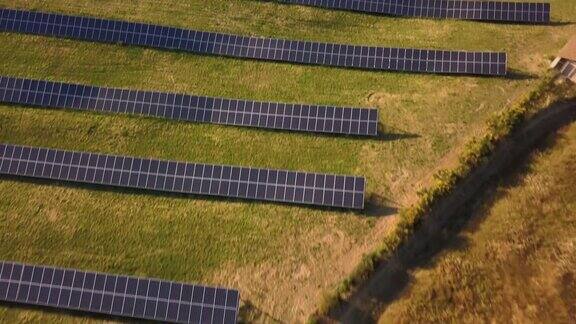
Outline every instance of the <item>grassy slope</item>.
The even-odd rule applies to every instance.
[[[415,185],[481,127],[488,116],[534,85],[535,79],[501,79],[369,72],[230,59],[12,34],[0,34],[0,74],[114,86],[188,92],[197,94],[270,100],[378,107],[388,134],[417,134],[416,138],[365,140],[171,122],[134,117],[76,113],[0,106],[0,141],[14,143],[208,162],[367,175],[370,194],[383,198],[386,204],[402,206],[411,200]],[[128,191],[97,190],[46,183],[34,183],[0,180],[0,254],[2,258],[234,286],[240,288],[244,297],[275,317],[290,319],[303,318],[313,307],[321,291],[348,273],[363,254],[379,242],[372,237],[383,232],[390,219],[381,212],[387,208],[371,208],[370,215],[278,205],[151,195]],[[218,31],[350,43],[478,50],[504,50],[509,53],[511,69],[539,76],[546,68],[547,60],[575,30],[573,26],[529,26],[450,21],[398,19],[242,0],[182,1],[103,1],[24,1],[0,0],[0,6],[27,8],[119,18]],[[576,14],[576,4],[569,0],[554,0],[555,21],[566,20]],[[40,313],[1,309],[0,318],[30,317],[36,320],[56,317]]]
[[[528,173],[511,185],[504,185],[498,189],[493,198],[478,210],[474,218],[478,224],[472,224],[457,240],[460,246],[437,257],[429,268],[414,272],[414,285],[407,293],[389,307],[380,320],[381,323],[396,322],[513,322],[517,323],[534,322],[568,323],[576,320],[576,213],[576,176],[576,125],[572,125],[560,137],[554,147],[547,152],[539,154],[530,165]]]

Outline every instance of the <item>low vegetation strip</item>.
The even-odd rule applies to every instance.
[[[494,190],[489,191],[471,214],[471,219],[460,234],[449,239],[447,250],[411,274],[411,288],[387,307],[380,319],[380,323],[463,322],[569,323],[576,321],[576,211],[576,124],[573,124],[545,144],[548,148],[536,153],[526,166],[522,163],[522,174],[509,176]]]
[[[399,223],[393,233],[387,237],[378,249],[364,257],[353,273],[324,298],[317,311],[312,317],[312,321],[326,319],[330,317],[340,317],[369,315],[379,307],[378,302],[367,298],[357,297],[363,286],[367,285],[368,278],[372,276],[377,268],[400,265],[395,263],[397,257],[405,257],[425,247],[426,243],[414,241],[415,234],[423,231],[429,235],[441,229],[438,224],[422,226],[428,220],[435,223],[434,216],[446,219],[446,212],[453,211],[447,202],[462,203],[464,197],[455,192],[466,178],[487,167],[490,158],[515,131],[522,125],[525,132],[530,125],[530,117],[537,113],[542,114],[551,103],[576,98],[576,93],[567,85],[557,85],[552,74],[544,78],[537,88],[516,104],[498,113],[489,121],[486,133],[481,137],[475,138],[469,142],[459,160],[459,164],[455,169],[439,171],[434,177],[434,183],[428,188],[419,192],[420,198],[416,204],[408,208],[401,210]],[[492,175],[489,171],[470,185],[479,189],[489,177],[484,175]],[[561,110],[574,114],[574,108],[564,105]],[[551,112],[557,112],[559,108],[551,107]],[[497,163],[495,167],[503,167],[503,163]],[[446,199],[452,193],[452,199]],[[363,308],[360,312],[357,308]]]

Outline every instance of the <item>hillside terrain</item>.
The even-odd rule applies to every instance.
[[[396,301],[389,305],[380,319],[380,323],[444,322],[463,322],[568,323],[576,320],[576,203],[576,125],[572,124],[561,132],[557,137],[548,140],[547,149],[534,155],[531,162],[518,174],[512,175],[502,182],[496,191],[484,198],[485,202],[476,207],[469,226],[449,244],[449,248],[430,263],[413,273],[410,288]]]
[[[0,104],[0,142],[209,163],[358,175],[367,176],[367,209],[361,212],[173,195],[164,195],[44,181],[24,181],[0,178],[0,254],[3,259],[234,287],[240,289],[242,299],[270,318],[293,322],[303,321],[314,309],[323,294],[351,272],[364,254],[370,252],[395,225],[397,210],[415,201],[416,192],[427,184],[434,171],[454,163],[465,142],[483,131],[487,119],[534,89],[547,70],[550,59],[576,30],[571,22],[576,16],[576,3],[571,0],[552,0],[554,25],[495,24],[466,21],[393,18],[251,0],[129,1],[104,0],[47,1],[39,0],[0,0],[0,6],[103,17],[238,34],[371,45],[445,49],[507,51],[511,75],[501,78],[377,72],[254,61],[0,32],[0,75],[130,88],[258,100],[341,105],[379,108],[382,134],[376,139],[272,131],[202,124],[182,123],[150,118],[42,109]],[[0,307],[0,321],[73,322],[80,319],[56,313]]]

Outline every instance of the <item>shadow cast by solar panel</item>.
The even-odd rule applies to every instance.
[[[242,129],[251,128],[261,132],[272,132],[282,134],[289,134],[293,135],[297,134],[301,136],[308,137],[335,138],[347,139],[357,141],[395,141],[409,139],[420,138],[421,136],[417,134],[402,132],[395,133],[386,131],[385,127],[382,123],[378,123],[378,131],[376,136],[368,135],[344,134],[307,131],[295,131],[280,129],[274,129],[242,126],[219,124],[214,125],[218,125]]]
[[[529,80],[538,79],[538,75],[516,69],[512,69],[508,68],[506,74],[497,76],[493,75],[488,75],[466,74],[460,74],[438,73],[434,73],[435,75],[446,76],[453,76],[472,77],[485,79],[490,78],[490,79],[497,78],[512,80]],[[429,73],[423,73],[426,74],[431,74]]]
[[[240,130],[245,130],[249,129],[253,131],[262,132],[271,132],[281,134],[297,135],[308,137],[341,138],[363,141],[395,141],[407,139],[412,139],[421,137],[420,135],[411,133],[399,133],[387,132],[383,124],[379,122],[377,136],[319,132],[294,130],[277,129],[252,126],[244,126],[225,124],[201,122],[184,121],[166,118],[156,117],[138,114],[122,113],[106,112],[91,110],[81,110],[69,108],[62,108],[48,107],[37,105],[26,104],[26,105],[2,102],[0,104],[4,106],[20,109],[34,109],[56,111],[61,111],[73,113],[87,113],[102,116],[123,116],[131,118],[142,118],[157,121],[163,121],[176,124],[182,123],[194,125],[198,125],[202,124],[207,125],[228,127]]]
[[[97,184],[74,182],[62,180],[57,180],[41,178],[36,178],[18,175],[12,175],[0,174],[0,180],[8,180],[18,182],[40,185],[53,186],[63,188],[69,188],[101,192],[106,192],[139,196],[151,196],[176,199],[205,201],[209,202],[238,203],[264,205],[271,205],[291,207],[316,211],[349,212],[363,215],[363,210],[341,207],[334,207],[294,202],[286,202],[266,200],[259,200],[255,199],[206,195],[201,194],[158,191],[150,189],[139,188],[119,187],[103,184]]]
[[[373,138],[369,138],[369,139],[383,141],[395,141],[412,139],[416,139],[421,137],[421,135],[412,133],[401,133],[389,132],[381,131],[383,132],[379,132],[377,137]]]
[[[575,24],[572,22],[558,22],[552,21],[540,23],[523,22],[505,21],[500,21],[494,20],[496,21],[486,20],[468,20],[477,23],[495,25],[528,26],[532,26],[536,27],[540,26],[545,27],[552,27],[569,26]]]
[[[360,213],[364,216],[369,217],[382,217],[391,216],[398,213],[399,209],[392,205],[395,205],[394,202],[384,197],[377,194],[373,193],[368,198],[365,204],[365,209]]]
[[[477,23],[511,25],[547,26],[562,26],[571,25],[573,22],[534,22],[512,21],[499,20],[479,19],[448,18],[442,18],[423,16],[397,15],[350,9],[324,7],[311,4],[310,5],[304,4],[289,3],[281,0],[250,0],[248,1],[259,3],[263,2],[274,3],[283,6],[302,6],[332,12],[344,12],[375,17],[383,17],[395,19],[408,20],[420,19],[423,20],[433,20],[466,21]]]
[[[223,54],[219,54],[201,53],[197,52],[191,53],[184,50],[160,48],[148,46],[122,43],[104,43],[102,42],[98,44],[116,45],[130,47],[135,47],[145,49],[150,49],[181,54],[191,54],[203,57],[219,57],[247,62],[255,62],[286,65],[306,67],[312,67],[328,69],[339,69],[344,70],[377,73],[398,73],[407,74],[430,75],[448,76],[455,77],[476,77],[499,78],[505,77],[505,75],[490,74],[460,73],[416,71],[388,69],[381,69],[358,67],[350,67],[334,65],[328,65],[317,63],[309,63],[290,61],[283,61],[279,60],[241,57]],[[94,43],[95,42],[72,38],[62,37],[61,38],[84,42]],[[42,37],[48,37],[50,36],[45,36],[39,35]]]
[[[378,125],[378,135],[375,137],[369,138],[366,140],[385,141],[394,141],[414,139],[421,138],[421,135],[413,133],[408,132],[404,130],[393,127],[386,126],[384,123],[380,122]]]
[[[572,21],[566,21],[562,22],[552,22],[546,25],[551,26],[559,26],[557,27],[566,26],[571,26],[576,24],[576,22]]]
[[[276,318],[270,314],[263,310],[258,307],[248,300],[245,300],[239,310],[238,317],[238,323],[283,323],[281,320]]]
[[[47,306],[35,305],[12,302],[0,301],[0,306],[10,309],[37,311],[41,311],[45,313],[60,315],[65,315],[73,317],[78,321],[82,320],[109,321],[113,321],[121,323],[158,323],[155,321],[140,319],[133,319],[119,316],[100,314],[79,310],[74,310],[58,308]]]
[[[512,80],[530,80],[537,79],[538,75],[523,71],[515,69],[510,69],[508,73],[506,78]]]

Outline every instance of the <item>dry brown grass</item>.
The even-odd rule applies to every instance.
[[[576,212],[576,132],[576,125],[572,125],[561,134],[552,148],[536,156],[528,168],[528,173],[522,177],[510,179],[493,194],[488,202],[478,208],[473,217],[474,221],[454,243],[455,247],[438,257],[428,266],[414,272],[410,290],[388,307],[381,318],[380,323],[440,322],[553,323],[567,323],[576,321]]]

